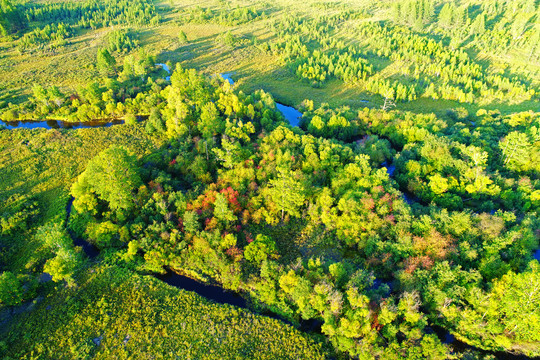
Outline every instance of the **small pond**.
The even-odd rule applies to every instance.
[[[296,109],[292,107],[281,104],[276,102],[276,106],[277,108],[282,114],[289,123],[291,126],[295,126],[295,127],[299,126],[302,115],[302,113]]]

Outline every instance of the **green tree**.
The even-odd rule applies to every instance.
[[[226,223],[231,222],[236,220],[236,216],[234,215],[233,211],[229,209],[227,199],[222,194],[218,193],[216,196],[216,200],[214,204],[214,216],[219,220]]]
[[[470,289],[465,296],[465,303],[470,305],[461,308],[456,302],[440,310],[447,320],[457,325],[460,335],[473,345],[480,345],[485,348],[509,351],[513,348],[518,348],[526,354],[538,354],[538,350],[533,347],[521,347],[522,344],[538,344],[540,340],[540,267],[537,261],[532,261],[528,271],[518,274],[510,272],[494,282],[488,292],[478,288]]]
[[[234,48],[238,40],[229,30],[222,38],[224,40],[222,40],[225,45],[231,48]]]
[[[97,66],[98,70],[102,75],[107,76],[112,72],[117,73],[115,68],[116,62],[115,58],[111,55],[107,49],[103,48],[98,50],[97,55]]]
[[[72,241],[66,232],[64,227],[62,223],[58,222],[49,222],[39,228],[36,234],[36,238],[49,248],[54,251],[61,248],[71,245]]]
[[[5,36],[13,33],[23,29],[27,26],[24,15],[19,9],[8,0],[2,0],[0,3],[0,35]]]
[[[137,122],[137,118],[133,113],[129,113],[124,116],[124,121],[126,125],[135,125]]]
[[[17,277],[11,272],[7,271],[0,275],[0,305],[10,306],[15,305],[21,302],[23,298],[23,292],[22,285]]]
[[[188,42],[188,40],[187,36],[184,31],[180,30],[179,34],[178,35],[178,39],[180,44],[184,44]]]
[[[79,177],[72,187],[71,193],[75,198],[74,205],[78,211],[88,211],[95,212],[97,204],[97,199],[105,201],[111,210],[129,209],[133,207],[135,203],[135,199],[134,192],[142,183],[138,170],[136,157],[131,154],[124,147],[113,145],[108,149],[103,151],[90,161],[86,169]]]
[[[196,233],[199,229],[200,225],[198,221],[198,216],[196,212],[192,211],[186,211],[183,216],[183,226],[185,231],[192,234]]]
[[[224,124],[219,115],[220,115],[218,110],[216,106],[213,102],[209,102],[202,107],[199,121],[197,125],[198,129],[201,133],[203,137],[207,139],[224,131]]]
[[[471,26],[471,35],[480,35],[484,33],[485,31],[485,16],[482,12],[482,14],[478,15],[474,21]]]
[[[80,254],[76,252],[73,248],[63,247],[58,250],[56,256],[45,263],[44,267],[44,271],[50,274],[55,282],[60,282],[65,280],[69,284],[73,284],[73,276],[75,271],[81,262]]]
[[[277,250],[275,242],[269,237],[261,234],[259,234],[254,241],[248,244],[245,249],[244,254],[245,258],[249,261],[259,264],[263,261],[271,257],[276,259],[277,255]]]
[[[503,156],[504,165],[510,169],[516,171],[523,171],[528,169],[530,161],[531,147],[528,137],[525,133],[514,131],[507,135],[504,139],[499,142],[499,147]]]
[[[284,214],[287,213],[292,216],[299,216],[300,214],[299,209],[304,203],[306,196],[303,184],[298,180],[295,172],[283,168],[279,168],[277,178],[271,180],[270,183],[269,193],[273,202],[276,203],[281,213],[281,219],[284,220]]]
[[[217,160],[223,162],[223,166],[231,170],[237,162],[240,156],[241,148],[240,144],[237,142],[231,142],[226,139],[222,139],[222,148],[216,148],[212,149],[216,155]]]
[[[441,11],[440,11],[438,19],[439,26],[443,28],[449,28],[453,27],[455,18],[456,16],[456,9],[454,4],[446,2]]]

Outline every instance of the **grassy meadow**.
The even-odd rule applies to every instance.
[[[382,96],[369,93],[353,83],[345,83],[339,80],[331,80],[320,88],[314,88],[296,78],[290,68],[283,63],[278,56],[261,50],[260,44],[275,41],[277,36],[271,25],[291,15],[297,15],[305,19],[314,18],[321,15],[331,16],[347,10],[362,13],[360,17],[341,22],[329,32],[331,36],[351,46],[358,46],[366,50],[366,58],[374,64],[381,77],[387,79],[399,79],[400,68],[408,64],[382,59],[371,53],[365,40],[355,29],[362,23],[386,20],[391,16],[385,2],[374,3],[366,0],[330,2],[322,6],[320,1],[310,0],[302,2],[279,1],[271,2],[233,1],[183,1],[173,0],[155,2],[156,9],[161,18],[160,24],[130,30],[146,53],[155,55],[159,62],[169,62],[188,68],[194,68],[208,75],[216,75],[220,73],[232,73],[239,89],[248,93],[260,88],[270,92],[276,99],[289,105],[298,106],[306,99],[312,100],[316,106],[326,102],[333,107],[346,106],[353,108],[380,107],[384,102]],[[34,84],[45,86],[56,85],[68,93],[76,91],[90,80],[99,77],[94,60],[98,48],[106,46],[108,33],[119,28],[115,26],[93,30],[78,30],[74,37],[67,39],[67,44],[57,50],[20,52],[16,48],[17,41],[0,43],[0,80],[4,86],[0,91],[0,98],[7,102],[18,102],[27,98]],[[527,62],[525,51],[512,50],[503,55],[479,52],[474,49],[465,48],[473,60],[482,65],[487,72],[502,73],[521,78],[534,87],[540,86],[540,65],[536,62]],[[536,99],[519,103],[499,102],[477,102],[470,104],[453,101],[418,98],[417,100],[399,103],[398,110],[428,113],[433,112],[443,116],[446,109],[461,106],[473,113],[480,109],[497,109],[505,113],[516,112],[538,107]],[[217,21],[198,22],[189,20],[190,13],[197,7],[230,11],[239,8],[251,8],[264,11],[264,15],[246,23],[235,25],[221,23]],[[220,41],[220,37],[230,32],[237,40],[232,47]],[[177,37],[183,31],[189,40],[184,43]],[[125,53],[114,54],[120,65]],[[432,36],[439,41],[441,36]]]

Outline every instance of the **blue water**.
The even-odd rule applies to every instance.
[[[116,124],[120,124],[124,122],[122,120],[104,121],[76,122],[68,122],[52,120],[46,121],[25,121],[5,122],[0,120],[0,125],[4,125],[8,129],[23,128],[32,129],[36,128],[57,129],[63,128],[74,129],[100,127],[107,127]],[[276,102],[276,107],[290,124],[292,126],[299,126],[302,113],[296,109]],[[222,73],[221,76],[233,86],[234,81],[231,77],[233,73]],[[165,63],[156,63],[156,66],[161,67],[168,73],[170,74],[170,69]],[[167,76],[165,80],[169,81],[171,76]]]
[[[393,177],[396,169],[395,165],[389,165],[387,160],[381,164],[381,165],[386,168],[387,172],[389,176],[389,177]]]
[[[14,129],[18,128],[33,129],[39,128],[52,129],[77,129],[86,128],[107,127],[118,124],[122,124],[125,122],[122,120],[98,121],[78,122],[69,122],[57,120],[53,120],[35,121],[31,120],[19,121],[9,121],[9,122],[0,120],[0,127],[2,125],[8,129]]]
[[[125,122],[123,120],[99,121],[100,120],[84,122],[68,122],[57,120],[52,120],[36,121],[32,120],[16,121],[10,121],[8,122],[0,120],[0,129],[2,125],[8,129],[14,129],[18,128],[33,129],[39,128],[52,129],[79,129],[84,128],[107,127]],[[170,75],[171,73],[170,69],[167,64],[161,63],[156,63],[155,65],[161,68]],[[163,79],[170,81],[170,76],[168,76]]]
[[[284,105],[279,103],[276,103],[276,107],[290,124],[291,125],[296,127],[299,126],[300,120],[302,116],[302,113],[294,108],[289,106]]]
[[[218,286],[205,284],[184,276],[175,273],[169,270],[166,274],[156,274],[155,277],[174,287],[189,291],[192,291],[206,298],[222,304],[229,304],[244,308],[247,308],[246,300],[237,293],[227,291]]]
[[[539,249],[533,254],[534,258],[535,259],[540,262],[540,249]]]
[[[302,116],[302,113],[292,107],[281,104],[276,102],[276,107],[282,114],[289,123],[293,126],[299,126],[300,120]],[[232,85],[234,84],[234,80],[232,78],[233,73],[220,73],[221,77]]]
[[[405,201],[407,204],[412,205],[416,203],[418,203],[418,199],[412,195],[402,192],[402,197]]]
[[[232,76],[232,73],[224,73],[220,74],[224,80],[228,81],[230,85],[234,85],[234,81],[231,76]]]
[[[166,64],[162,63],[156,63],[155,65],[159,67],[161,67],[170,75],[171,73],[170,69]],[[164,78],[166,81],[170,81],[170,76],[169,76],[168,76]]]

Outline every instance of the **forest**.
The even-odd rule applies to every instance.
[[[0,19],[0,357],[4,359],[180,358],[209,359],[532,359],[540,357],[540,5],[536,0],[443,0],[266,2],[215,0],[202,3],[190,0],[54,1],[1,0]],[[300,124],[291,121],[286,104],[301,112]],[[188,280],[197,284],[194,292],[185,285]],[[220,293],[238,297],[238,305]]]

